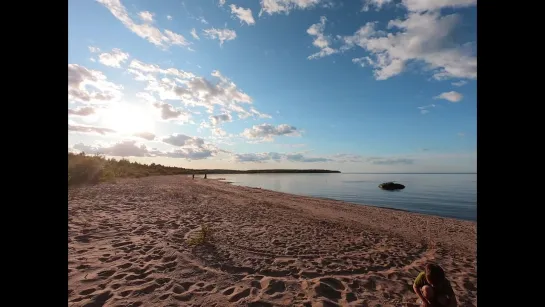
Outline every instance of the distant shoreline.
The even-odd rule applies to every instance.
[[[202,174],[264,174],[277,173],[275,174],[304,173],[306,174],[311,173],[342,173],[337,170],[324,170],[302,169],[277,169],[239,170],[217,169],[186,169],[189,173]]]
[[[118,160],[111,158],[108,159],[103,156],[98,154],[92,155],[87,155],[83,152],[77,154],[68,152],[68,186],[86,183],[93,183],[114,181],[117,178],[138,178],[159,175],[183,175],[226,174],[249,174],[282,173],[286,174],[307,173],[340,173],[340,171],[334,170],[312,169],[278,169],[246,170],[212,169],[195,169],[167,166],[153,163],[149,164],[143,164],[136,162],[131,162],[125,159]]]

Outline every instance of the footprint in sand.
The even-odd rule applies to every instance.
[[[102,278],[100,279],[105,279],[111,276],[116,273],[116,270],[104,270],[106,271],[102,271],[96,274],[100,277]]]
[[[173,295],[173,298],[179,301],[189,301],[193,296],[193,294],[189,292],[178,295]]]
[[[112,291],[105,291],[93,297],[88,303],[84,304],[84,306],[89,307],[102,306],[114,295],[110,292]]]
[[[176,294],[180,294],[186,291],[186,289],[185,289],[181,286],[179,285],[177,285],[173,287],[172,292],[174,292]]]
[[[272,307],[274,306],[270,303],[263,301],[260,300],[260,301],[249,302],[247,305],[247,307]]]
[[[126,269],[131,267],[133,265],[130,263],[126,263],[118,266],[117,267],[121,269]]]
[[[97,290],[94,288],[88,288],[90,289],[81,290],[83,291],[79,292],[80,295],[88,295],[93,293]]]
[[[252,288],[247,288],[240,290],[241,291],[235,293],[228,298],[229,302],[236,302],[250,295]]]
[[[281,293],[285,291],[286,290],[286,286],[284,282],[280,280],[272,279],[264,279],[260,284],[261,288],[265,289],[264,292],[265,293],[269,295],[272,295],[276,293]]]
[[[321,282],[319,282],[312,288],[315,293],[316,297],[323,297],[334,301],[338,301],[342,296],[341,292],[335,289],[331,286],[328,284]]]
[[[234,292],[235,288],[236,287],[228,287],[230,288],[225,288],[227,289],[223,290],[222,294],[225,295],[230,295]]]

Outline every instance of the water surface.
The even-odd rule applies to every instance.
[[[224,178],[232,184],[253,187],[257,187],[282,192],[308,196],[336,199],[354,203],[399,209],[420,213],[467,220],[476,220],[476,207],[477,203],[476,188],[476,174],[358,174],[343,173],[339,174],[244,174],[222,175],[209,175],[208,178]],[[400,191],[385,191],[378,188],[379,183],[394,181],[404,184],[406,188]]]

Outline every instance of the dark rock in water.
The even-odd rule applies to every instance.
[[[405,187],[404,185],[397,183],[391,182],[387,182],[379,185],[379,188],[386,190],[397,190],[404,189]]]

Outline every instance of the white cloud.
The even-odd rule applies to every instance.
[[[451,92],[446,92],[442,93],[439,95],[434,97],[434,99],[443,99],[447,100],[451,102],[458,102],[463,99],[463,95],[459,93],[454,91],[449,91]]]
[[[196,137],[192,137],[182,134],[173,134],[169,136],[162,139],[163,142],[177,147],[188,147],[197,148],[206,147],[210,145],[205,145],[204,140],[201,138]]]
[[[68,125],[68,131],[76,132],[76,133],[97,134],[104,135],[108,133],[114,133],[116,132],[112,129],[101,127],[96,127],[83,125],[69,124]]]
[[[162,33],[161,30],[149,23],[138,24],[130,17],[124,5],[118,0],[96,0],[103,5],[119,20],[130,30],[137,35],[155,45],[165,48],[172,45],[185,46],[191,44],[181,35],[168,30],[164,30]]]
[[[196,32],[195,28],[192,28],[191,32],[189,33],[193,36],[192,37],[198,40],[200,40],[200,38]]]
[[[149,93],[145,92],[138,92],[137,94],[136,92],[136,97],[138,97],[148,102],[153,103],[157,101],[157,98]]]
[[[260,118],[264,118],[268,119],[272,118],[272,116],[268,114],[262,113],[256,110],[255,108],[251,107],[250,109],[250,113]]]
[[[435,106],[435,104],[430,104],[430,105],[418,107],[418,109],[420,109],[421,114],[426,114],[430,112],[429,110],[430,108],[434,108]]]
[[[225,122],[230,122],[232,121],[232,117],[229,113],[225,113],[223,114],[210,116],[210,120],[213,126],[219,125]]]
[[[452,85],[455,86],[460,87],[468,83],[466,82],[468,81],[462,80],[456,82],[452,82]]]
[[[208,24],[208,21],[202,16],[198,18],[197,19],[197,20],[204,24]]]
[[[233,4],[230,5],[231,10],[231,14],[235,15],[241,22],[246,22],[247,25],[251,25],[255,24],[255,21],[253,17],[251,9],[247,9],[240,7],[237,8],[237,6]]]
[[[367,12],[370,8],[371,7],[375,7],[377,11],[387,4],[391,3],[393,1],[391,0],[364,0],[364,4],[361,10],[362,11]]]
[[[293,162],[303,162],[310,163],[323,162],[327,162],[332,161],[332,160],[328,158],[318,157],[307,157],[301,154],[285,154],[284,156],[286,160]]]
[[[129,57],[128,53],[124,52],[117,48],[115,48],[109,53],[101,53],[99,56],[99,62],[107,66],[118,68],[122,67],[121,66],[121,63],[123,63],[127,61]]]
[[[219,0],[219,6],[221,6],[225,5],[226,1],[227,0]]]
[[[154,14],[148,11],[143,11],[139,13],[138,14],[138,15],[142,20],[143,21],[147,23],[151,23],[153,22],[153,18]]]
[[[87,116],[95,114],[95,109],[91,107],[80,107],[82,108],[72,109],[68,109],[68,113],[69,115],[80,116]]]
[[[88,47],[90,52],[92,53],[96,53],[100,52],[100,48],[94,46],[90,46]]]
[[[272,155],[268,153],[245,153],[243,154],[236,154],[234,155],[234,159],[235,161],[240,163],[249,162],[265,162],[271,160],[275,160],[276,156]],[[278,162],[281,159],[277,159]]]
[[[214,156],[220,152],[224,152],[223,150],[219,149],[212,145],[206,144],[202,138],[195,137],[191,137],[186,135],[180,134],[174,134],[169,136],[162,139],[164,143],[172,145],[178,147],[172,151],[160,153],[159,155],[175,158],[184,158],[190,160],[194,160],[205,159]]]
[[[144,139],[151,141],[155,139],[155,134],[148,132],[138,132],[140,133],[136,133],[133,135]]]
[[[352,154],[337,154],[332,156],[333,161],[340,163],[355,163],[362,164],[385,165],[410,165],[415,163],[415,159],[411,157],[391,157],[393,156],[387,157],[367,157],[362,155]]]
[[[167,15],[166,19],[167,17],[167,21],[168,19],[169,21],[173,19],[174,18],[170,15]]]
[[[132,60],[129,66],[129,72],[133,73],[136,77],[141,78],[139,81],[150,81],[155,80],[155,75],[162,74],[174,77],[184,79],[188,79],[196,77],[193,73],[180,70],[175,68],[161,69],[158,65],[152,64],[148,64],[135,59],[136,60]]]
[[[92,103],[102,103],[117,100],[122,96],[121,90],[123,87],[108,81],[106,77],[102,72],[95,70],[90,70],[83,66],[76,64],[68,64],[68,96],[69,102]]]
[[[460,131],[457,135],[460,137],[465,137],[465,133],[461,132]]]
[[[228,138],[228,133],[219,127],[226,122],[232,122],[233,119],[230,113],[224,113],[219,115],[213,115],[209,116],[210,124],[208,122],[204,121],[201,122],[199,132],[201,128],[208,128],[214,137],[214,139],[220,140],[224,140]]]
[[[366,62],[374,68],[374,73],[377,80],[385,80],[401,73],[405,70],[406,64],[411,61],[419,61],[426,64],[426,69],[432,71],[434,78],[438,80],[450,78],[460,78],[475,79],[477,75],[477,61],[472,44],[465,44],[452,48],[451,41],[452,32],[459,19],[457,14],[442,16],[438,8],[453,7],[456,1],[404,1],[405,6],[410,10],[405,19],[391,20],[386,28],[393,31],[389,33],[375,30],[376,22],[368,22],[352,35],[344,37],[345,45],[340,49],[345,51],[355,46],[359,46],[369,53],[370,57],[365,58]],[[429,10],[419,10],[427,6]]]
[[[200,138],[195,137],[191,137],[183,134],[174,134],[169,136],[162,139],[163,142],[174,146],[187,146],[192,145],[199,146],[204,144],[204,140]]]
[[[184,37],[180,34],[178,34],[172,31],[168,30],[164,30],[164,32],[169,42],[173,45],[188,45],[192,43],[186,41],[185,37]]]
[[[320,23],[312,24],[307,30],[308,34],[315,37],[313,44],[314,46],[319,48],[320,51],[309,56],[308,59],[314,59],[319,58],[333,54],[339,51],[330,47],[330,39],[328,36],[324,35],[325,23],[328,19],[324,16],[320,16]]]
[[[353,63],[362,66],[360,67],[364,67],[372,62],[370,58],[368,57],[362,57],[358,58],[353,58],[352,61]]]
[[[105,145],[90,146],[83,143],[74,144],[73,148],[84,152],[88,154],[102,154],[110,156],[127,157],[139,157],[152,156],[145,145],[139,145],[134,141],[128,140],[124,141],[110,145],[104,146]]]
[[[227,136],[227,132],[222,129],[218,127],[214,127],[216,128],[212,128],[211,131],[214,136],[223,137]]]
[[[173,158],[183,158],[189,160],[197,160],[206,159],[214,156],[217,152],[209,149],[203,148],[182,148],[180,149],[176,149],[172,151],[168,152],[162,153],[162,156]]]
[[[264,12],[270,15],[277,13],[282,13],[289,14],[289,12],[295,9],[309,9],[314,7],[324,1],[321,0],[261,0],[260,2],[261,6],[261,10],[258,16],[261,16]]]
[[[258,139],[264,141],[273,141],[274,136],[299,136],[300,134],[296,127],[285,124],[282,124],[278,126],[274,126],[269,124],[263,124],[259,125],[255,125],[251,128],[245,129],[241,135],[249,139]]]
[[[252,98],[238,88],[236,84],[224,76],[218,71],[214,71],[210,74],[216,79],[211,81],[202,77],[198,77],[191,73],[172,68],[164,69],[157,65],[147,64],[137,60],[132,60],[128,70],[138,81],[142,81],[148,83],[145,89],[146,93],[138,93],[137,96],[147,101],[154,102],[158,100],[176,100],[181,102],[187,107],[201,107],[206,108],[207,112],[212,113],[216,110],[222,113],[235,112],[239,118],[257,117],[262,118],[270,118],[270,115],[262,113],[250,106],[249,108],[244,105],[252,105]]]
[[[212,29],[207,29],[203,30],[203,31],[205,35],[206,36],[211,39],[218,39],[220,42],[220,46],[222,46],[225,40],[226,41],[234,40],[237,36],[235,31],[230,29],[222,29],[210,28]]]
[[[139,144],[133,140],[126,140],[110,145],[99,145],[91,146],[80,143],[74,145],[73,149],[80,151],[83,151],[89,154],[103,154],[108,156],[121,157],[159,157],[182,158],[189,160],[196,160],[205,159],[213,156],[220,151],[216,149],[210,149],[202,147],[200,148],[180,148],[170,151],[160,151],[156,149],[150,149],[143,144]]]
[[[468,7],[476,5],[477,0],[402,0],[403,5],[410,11],[417,12],[430,11],[434,10],[438,10],[446,8],[457,8]]]
[[[163,120],[179,120],[182,122],[187,122],[191,119],[191,114],[185,111],[178,109],[174,108],[172,105],[165,103],[155,103],[153,104],[156,108],[160,109],[160,115]]]
[[[234,154],[233,158],[235,162],[244,163],[249,162],[260,163],[272,161],[279,162],[283,161],[296,162],[310,163],[327,162],[334,161],[330,158],[318,157],[307,157],[302,154],[298,153],[289,154],[272,152],[267,153],[254,153]]]

